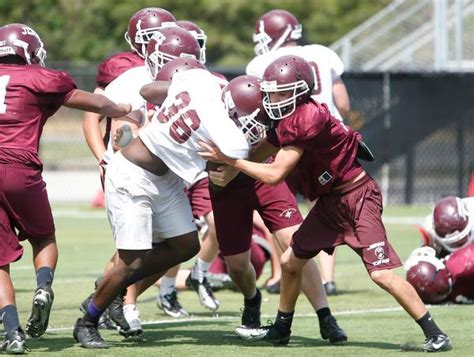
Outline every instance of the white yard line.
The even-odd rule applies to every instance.
[[[218,314],[212,317],[195,317],[161,320],[151,320],[143,321],[142,325],[146,326],[155,325],[178,324],[185,324],[189,322],[195,322],[218,321],[226,322],[231,321],[240,321],[240,316],[219,316]],[[398,307],[393,307],[369,309],[336,311],[332,315],[339,316],[373,314],[379,314],[403,311],[402,307],[396,306]],[[49,328],[46,332],[52,333],[73,330],[73,325],[68,327]],[[305,314],[295,314],[294,318],[301,318],[316,317],[315,313],[309,313]],[[274,318],[274,315],[261,315],[262,320]],[[435,305],[430,307],[430,309],[442,307],[443,306]]]

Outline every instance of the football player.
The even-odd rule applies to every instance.
[[[349,114],[350,106],[349,97],[344,83],[341,78],[344,71],[344,66],[338,55],[327,47],[317,44],[302,46],[297,44],[302,35],[303,27],[292,13],[281,9],[276,9],[267,12],[257,20],[253,36],[256,56],[247,66],[246,73],[257,76],[261,78],[268,64],[279,57],[286,55],[298,55],[310,63],[316,77],[315,86],[312,95],[317,102],[326,104],[334,117],[341,120]],[[330,295],[336,295],[337,291],[334,277],[335,251],[331,256],[322,250],[318,256],[321,266],[321,273],[326,291]],[[289,186],[295,193],[299,190],[290,179]],[[308,202],[308,208],[312,209],[312,203]]]
[[[191,184],[205,168],[206,162],[198,156],[198,140],[214,142],[231,157],[245,158],[248,154],[248,144],[242,133],[228,117],[220,97],[221,89],[214,76],[207,71],[202,63],[193,58],[177,58],[164,65],[157,75],[157,81],[144,87],[141,92],[147,100],[161,106],[159,111],[154,114],[150,124],[141,130],[138,136],[116,154],[108,165],[106,180],[106,197],[107,211],[119,257],[110,273],[103,277],[88,305],[86,314],[76,322],[73,333],[75,339],[87,348],[108,348],[107,344],[101,337],[97,329],[98,320],[105,309],[119,292],[131,284],[166,270],[196,255],[199,250],[199,243],[192,212],[184,192],[183,179]]]
[[[0,28],[0,231],[0,312],[6,332],[4,340],[0,346],[0,351],[11,353],[23,353],[25,349],[25,337],[19,323],[15,302],[13,285],[9,273],[9,264],[21,258],[23,249],[19,241],[27,239],[32,246],[37,282],[37,286],[33,299],[32,311],[26,326],[26,332],[32,337],[40,337],[46,331],[54,295],[51,287],[58,256],[55,235],[55,227],[46,189],[46,185],[42,178],[42,163],[38,155],[38,149],[43,127],[48,119],[62,106],[83,110],[94,111],[102,115],[117,117],[123,116],[130,110],[129,105],[117,105],[103,96],[90,93],[77,89],[73,79],[65,72],[45,68],[46,51],[38,34],[29,26],[13,22]]]
[[[202,157],[229,165],[262,182],[274,185],[281,183],[292,171],[306,198],[318,200],[292,238],[292,245],[281,255],[282,269],[280,304],[275,323],[265,328],[255,329],[240,328],[236,331],[244,338],[266,340],[275,344],[286,345],[290,340],[293,314],[300,289],[303,266],[322,250],[331,253],[336,246],[347,243],[361,258],[370,277],[374,282],[392,295],[421,327],[427,339],[422,348],[426,351],[443,351],[451,348],[450,339],[436,324],[415,290],[408,282],[392,272],[394,268],[401,266],[401,262],[388,240],[382,220],[382,197],[376,183],[364,170],[356,159],[361,136],[332,116],[326,104],[319,104],[310,97],[315,84],[315,78],[310,64],[301,57],[292,55],[278,58],[267,67],[264,73],[261,88],[264,96],[263,105],[272,123],[272,129],[267,133],[267,137],[252,155],[256,161],[229,158],[206,143],[201,144],[206,151],[200,153]],[[211,171],[208,176],[216,184],[225,185],[228,179],[226,172]],[[262,156],[269,153],[276,155],[273,163],[261,163]]]
[[[448,196],[438,201],[433,209],[432,213],[427,216],[423,225],[418,228],[422,236],[422,245],[435,248],[437,258],[441,258],[473,242],[474,216],[474,197],[462,198],[452,196]]]
[[[166,27],[156,30],[147,47],[145,65],[132,68],[123,73],[108,85],[103,94],[114,100],[120,100],[126,98],[133,103],[134,110],[125,117],[113,120],[109,126],[113,137],[121,127],[127,128],[129,135],[128,141],[138,134],[138,130],[149,122],[148,116],[152,113],[148,109],[144,100],[139,93],[142,86],[151,82],[163,65],[172,59],[182,56],[196,58],[200,57],[200,47],[195,38],[184,29],[176,27]],[[139,311],[136,306],[136,300],[138,292],[137,285],[127,289],[122,314],[122,296],[118,296],[108,309],[110,315],[120,328],[119,332],[126,337],[141,335],[142,329],[139,318]],[[110,162],[115,152],[125,145],[127,141],[124,132],[120,132],[122,136],[115,141],[110,140],[102,160],[104,165]],[[162,290],[165,295],[171,294],[173,290],[173,284],[170,289],[165,283]],[[166,302],[174,297],[174,306],[180,305],[175,296],[169,295]],[[81,306],[84,313],[87,309],[88,297]]]
[[[130,51],[117,53],[106,59],[98,66],[95,93],[103,93],[106,87],[118,76],[132,68],[144,66],[144,59],[146,55],[146,47],[155,31],[162,27],[174,26],[176,18],[167,10],[155,7],[147,7],[139,10],[131,16],[124,36],[130,47]],[[110,118],[106,118],[106,124],[104,137],[99,124],[105,117],[89,112],[84,114],[83,123],[84,134],[89,147],[97,160],[102,184],[104,179],[107,158],[103,158],[109,141],[112,122]],[[141,330],[137,327],[131,329],[123,313],[123,303],[122,296],[117,296],[108,309],[106,315],[112,319],[122,333],[136,334]],[[134,321],[137,313],[133,308],[127,310],[130,321]],[[113,266],[116,256],[114,255],[107,264],[104,274]],[[136,287],[132,286],[127,289],[127,293],[131,295],[136,294]],[[103,190],[99,193],[103,196]],[[82,311],[85,306],[81,305]]]
[[[292,234],[296,231],[303,220],[294,196],[284,182],[274,186],[257,181],[241,173],[224,188],[216,189],[211,186],[211,198],[214,214],[219,248],[226,262],[230,276],[244,296],[244,307],[241,319],[242,327],[257,327],[261,325],[260,318],[261,294],[256,285],[256,274],[250,259],[253,210],[258,211],[268,229],[273,233],[279,255],[289,246]],[[258,78],[254,76],[241,76],[232,80],[223,90],[223,98],[230,116],[243,131],[252,145],[258,144],[265,136],[267,117],[262,105],[262,97]],[[328,306],[327,300],[316,263],[312,261],[306,265],[303,280],[303,290],[317,314],[322,337],[333,343],[343,342],[348,339],[332,315]]]
[[[430,304],[434,304],[447,302],[462,303],[474,303],[474,242],[468,244],[463,246],[441,259],[437,258],[435,250],[430,247],[423,247],[415,249],[405,263],[405,269],[407,272],[407,279],[414,287],[424,302]]]

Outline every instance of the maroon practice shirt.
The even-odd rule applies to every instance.
[[[304,150],[301,158],[289,178],[291,182],[297,184],[297,191],[312,201],[324,193],[329,193],[334,185],[338,185],[353,178],[363,171],[356,158],[358,144],[361,138],[359,133],[344,125],[330,114],[328,107],[324,104],[320,104],[311,100],[306,103],[298,105],[294,113],[288,117],[275,122],[276,127],[268,132],[267,138],[270,143],[278,147],[295,146]]]
[[[96,79],[97,87],[104,88],[109,84],[116,78],[123,73],[128,70],[135,67],[144,65],[144,60],[136,52],[128,51],[127,52],[123,52],[113,55],[106,59],[98,65],[97,75]]]
[[[451,293],[446,300],[455,302],[457,297],[463,296],[469,299],[474,299],[474,242],[465,247],[458,249],[447,257],[445,261],[446,266],[451,275],[453,284]]]
[[[41,169],[42,163],[38,156],[39,142],[45,122],[51,116],[70,98],[76,88],[73,79],[65,72],[44,68],[38,65],[12,65],[0,64],[0,164],[21,164]]]

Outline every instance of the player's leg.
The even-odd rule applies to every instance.
[[[9,272],[9,264],[0,265],[0,316],[4,326],[5,334],[3,341],[0,342],[0,352],[5,352],[9,354],[20,354],[25,352],[25,335],[20,326],[18,313],[15,301],[15,293]]]
[[[353,248],[361,257],[372,280],[378,285],[392,295],[407,312],[421,327],[426,338],[423,349],[430,352],[443,351],[451,348],[450,339],[436,324],[412,286],[404,279],[394,274],[393,269],[401,266],[401,261],[387,238],[385,228],[381,218],[382,206],[382,196],[374,180],[368,179],[359,189],[355,189],[342,197],[341,202],[349,213],[349,217],[355,217],[357,212],[357,222],[353,225],[356,233],[354,239],[350,236],[345,239],[351,247],[364,245],[364,248]]]
[[[4,174],[2,187],[5,200],[3,204],[9,212],[9,216],[15,221],[13,225],[19,229],[18,238],[23,239],[28,239],[32,247],[33,253],[33,261],[36,274],[37,286],[33,297],[32,310],[26,325],[26,332],[32,337],[40,337],[46,330],[48,325],[50,313],[54,297],[52,286],[58,256],[58,252],[55,237],[55,227],[46,189],[46,185],[41,176],[41,170],[26,168],[9,168]]]

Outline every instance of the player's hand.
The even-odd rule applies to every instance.
[[[232,159],[223,154],[216,146],[208,144],[202,141],[199,141],[199,144],[202,148],[203,149],[197,153],[204,159],[213,162],[231,165],[235,162],[235,159]]]
[[[117,103],[118,107],[120,107],[124,112],[125,113],[121,116],[124,116],[129,113],[130,113],[132,109],[132,105],[130,104],[119,103],[118,105]]]
[[[121,148],[122,148],[129,144],[132,139],[133,139],[133,135],[131,127],[127,124],[126,124],[121,127],[117,128],[113,136],[113,142],[114,146]]]
[[[213,170],[208,172],[209,179],[210,179],[212,183],[218,186],[224,187],[225,186],[236,177],[239,172],[238,170],[233,167],[226,165],[222,165],[217,167],[215,171]]]

